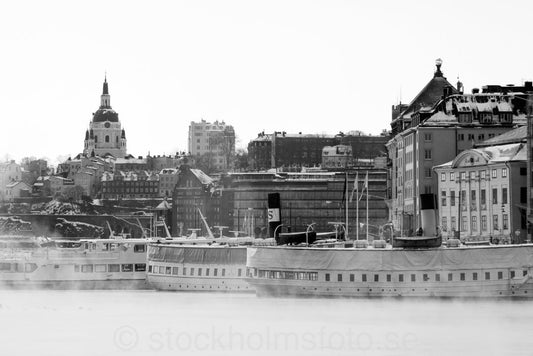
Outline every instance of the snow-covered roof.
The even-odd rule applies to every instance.
[[[190,169],[191,173],[197,177],[197,178],[202,184],[207,185],[211,184],[213,183],[213,179],[203,172],[202,170],[198,169]]]
[[[464,162],[465,158],[471,157],[475,157],[479,158],[473,166],[486,165],[516,161],[527,161],[527,153],[526,146],[522,143],[514,143],[511,144],[478,148],[463,151],[453,160],[434,167],[435,168],[448,168],[462,166],[461,162]]]

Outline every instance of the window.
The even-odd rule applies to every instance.
[[[178,275],[179,269],[178,267],[173,267],[172,270],[172,274],[174,275]]]
[[[453,279],[453,275],[454,274],[450,273],[448,275],[448,281],[452,281]]]
[[[441,225],[442,231],[447,231],[447,217],[445,216],[443,216],[441,220]]]
[[[86,273],[92,273],[93,271],[93,266],[92,264],[88,264],[86,265],[82,265],[81,268],[81,272]]]
[[[474,134],[468,134],[468,139],[469,141],[473,141],[475,137]]]
[[[504,230],[508,229],[508,214],[503,214],[502,217],[502,222],[503,228]]]
[[[242,269],[239,268],[238,271],[238,277],[241,277],[242,275]]]
[[[120,272],[120,265],[118,264],[109,264],[108,267],[108,271],[111,272]]]
[[[367,282],[367,275],[366,274],[362,274],[362,282]]]
[[[432,169],[430,168],[425,168],[425,178],[432,178]]]
[[[350,282],[354,282],[355,281],[355,277],[354,274],[350,274]]]
[[[134,247],[134,252],[137,253],[141,253],[146,251],[145,245],[143,244],[135,244]]]
[[[374,282],[379,282],[379,274],[375,274],[374,277]]]
[[[524,167],[520,167],[520,175],[525,176],[527,175],[527,168]]]
[[[476,208],[477,199],[476,194],[476,190],[471,190],[471,199],[470,203],[471,205],[471,209],[475,210]]]
[[[503,178],[507,177],[507,168],[502,168],[502,176]]]
[[[338,282],[342,282],[342,274],[338,274]]]
[[[133,270],[133,264],[122,264],[121,267],[121,271],[124,272],[132,272]]]
[[[193,276],[194,276],[195,268],[190,268],[190,275]]]
[[[471,171],[470,174],[470,179],[475,179],[476,177],[476,173],[478,172],[474,171]]]
[[[331,274],[327,273],[325,275],[325,281],[330,281],[330,275]]]
[[[482,231],[487,231],[487,217],[486,215],[482,215],[481,218],[481,227]]]
[[[432,158],[432,151],[429,149],[425,149],[424,152],[424,158],[427,160],[431,160]]]
[[[106,272],[107,270],[107,265],[103,264],[96,264],[94,268],[95,272]]]
[[[431,141],[432,139],[432,134],[430,133],[425,133],[424,136],[424,140],[427,141]]]
[[[416,280],[416,275],[415,274],[411,274],[411,282],[415,282]]]
[[[464,134],[458,134],[458,141],[464,141]]]
[[[134,265],[136,273],[137,272],[142,272],[146,271],[146,264],[142,263],[144,264],[136,264]]]
[[[455,173],[454,172],[450,172],[450,181],[454,181],[455,179]]]
[[[461,229],[462,231],[466,231],[467,227],[467,218],[466,216],[462,216],[461,225]]]
[[[474,272],[472,276],[472,278],[474,281],[478,280],[478,273],[476,272]]]
[[[446,173],[442,172],[441,173],[441,180],[442,182],[446,181]]]
[[[477,216],[472,216],[471,219],[471,223],[472,231],[477,231]]]
[[[455,191],[453,190],[451,191],[450,192],[450,204],[451,206],[455,206]]]
[[[496,215],[493,215],[493,230],[498,230],[498,215],[494,214]]]
[[[110,139],[109,140],[109,135],[106,135],[105,138],[105,142],[108,143],[109,143]]]
[[[465,281],[465,273],[460,273],[460,279],[461,281]]]
[[[492,178],[497,178],[497,170],[496,169],[492,169]]]
[[[187,268],[185,267],[183,267],[182,272],[183,275],[185,276],[187,273]]]
[[[501,201],[502,199],[502,204],[507,204],[508,202],[508,189],[506,188],[502,188],[502,194]]]
[[[460,179],[462,180],[466,180],[466,172],[460,172]]]
[[[423,274],[423,281],[429,281],[429,277],[428,274]]]
[[[525,204],[527,204],[527,187],[520,187],[520,203]]]
[[[202,268],[198,268],[198,276],[202,276]]]
[[[436,282],[440,282],[440,275],[441,274],[437,273],[435,275],[435,280]]]
[[[206,276],[209,276],[210,274],[210,269],[208,268],[206,268]]]
[[[387,274],[386,277],[387,282],[391,282],[392,278],[391,274]]]
[[[485,272],[485,280],[490,280],[490,272]]]
[[[403,274],[399,274],[398,278],[399,276],[399,282],[404,282],[404,275]]]
[[[451,218],[451,228],[454,232],[455,231],[457,226],[456,222],[456,218],[457,217],[453,216]]]
[[[498,278],[499,280],[503,279],[503,273],[504,272],[500,271],[498,273]]]
[[[486,177],[486,172],[487,171],[483,170],[480,172],[480,177],[481,179],[485,179]]]
[[[217,276],[218,270],[217,268],[214,268],[214,271],[213,276]]]
[[[493,188],[492,191],[492,203],[494,204],[498,204],[498,199],[497,188]]]
[[[486,205],[486,191],[485,189],[481,189],[480,194],[480,203],[482,206],[482,210],[483,208],[483,206]]]
[[[515,271],[510,271],[510,278],[515,278]]]

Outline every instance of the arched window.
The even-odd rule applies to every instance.
[[[105,138],[105,142],[108,143],[109,141],[109,135],[106,135]]]

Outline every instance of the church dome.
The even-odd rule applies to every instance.
[[[93,122],[107,122],[105,121],[113,122],[117,122],[119,121],[118,117],[118,113],[111,109],[107,108],[99,108],[93,115]]]

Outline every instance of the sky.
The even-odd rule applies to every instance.
[[[128,140],[128,153],[138,156],[168,154],[187,150],[188,127],[191,121],[223,121],[235,127],[238,148],[244,148],[260,132],[284,131],[288,133],[331,134],[356,130],[375,135],[390,127],[392,104],[409,103],[433,76],[435,59],[443,58],[442,71],[451,83],[462,80],[466,91],[489,84],[520,84],[533,78],[533,51],[530,18],[533,8],[532,1],[401,1],[283,0],[99,1],[20,0],[3,2],[0,6],[0,161],[29,157],[46,158],[53,164],[82,152],[85,133],[94,112],[98,109],[105,72],[108,80],[112,108],[117,111]]]

